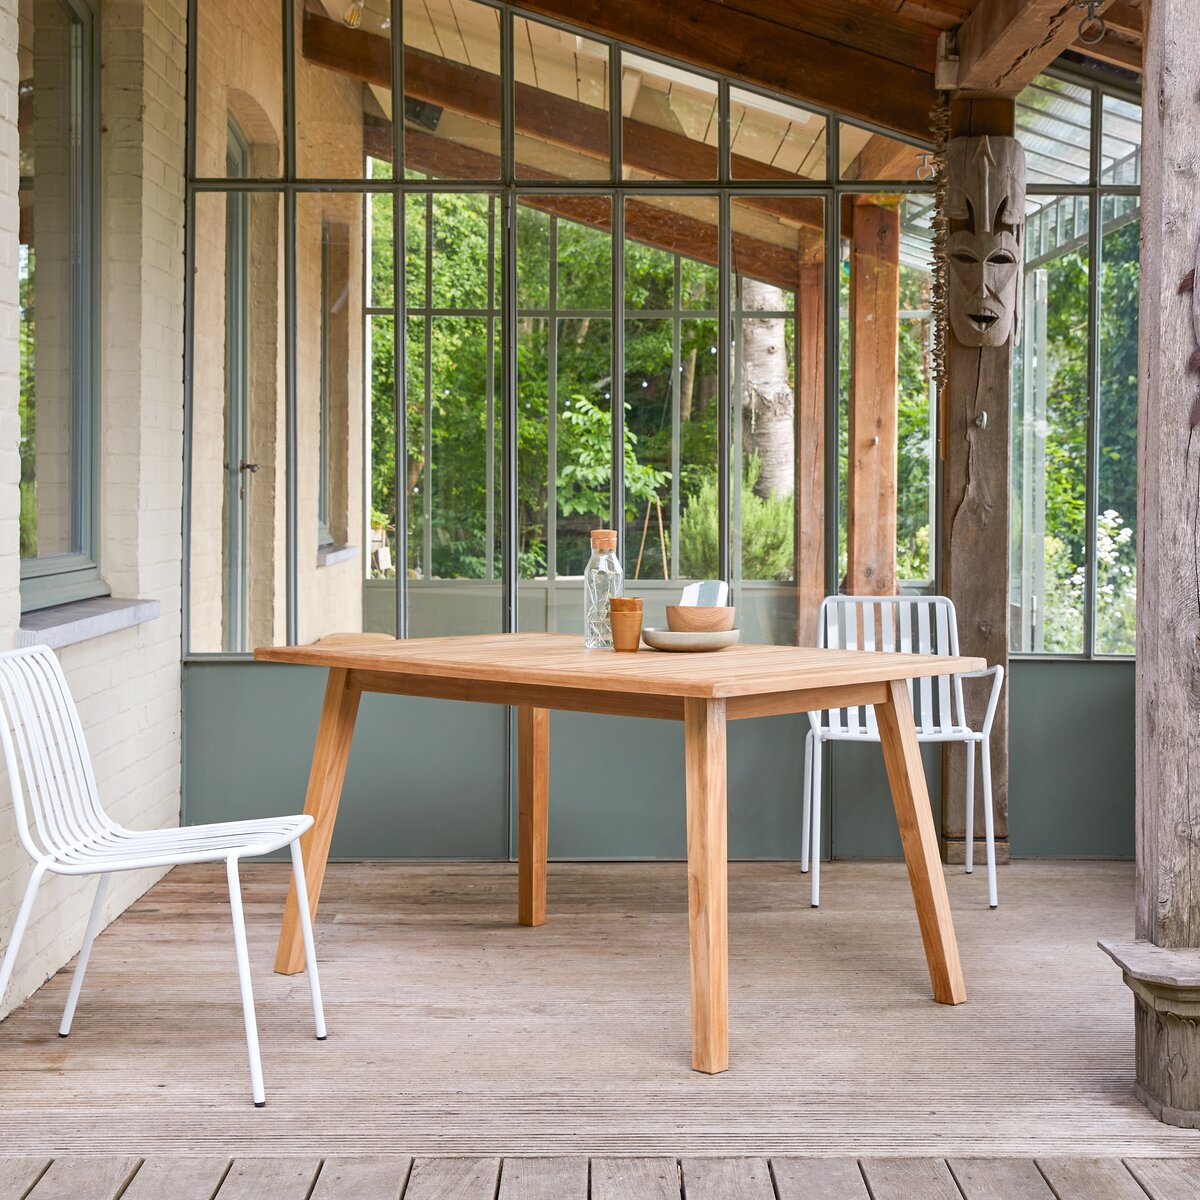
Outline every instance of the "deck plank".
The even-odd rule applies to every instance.
[[[1137,1159],[1125,1160],[1126,1166],[1153,1200],[1196,1200],[1200,1195],[1200,1158],[1160,1159]]]
[[[586,1158],[579,1157],[563,1158],[511,1158],[504,1160],[498,1200],[588,1200],[588,1163]]]
[[[88,973],[86,1039],[55,1037],[72,974],[61,972],[0,1024],[5,1105],[1,1151],[8,1156],[336,1155],[682,1157],[721,1154],[761,1156],[1196,1156],[1197,1133],[1161,1124],[1130,1096],[1135,1057],[1125,987],[1085,930],[1132,931],[1131,864],[1020,862],[1004,867],[1006,903],[988,911],[984,876],[946,871],[972,1000],[954,1012],[932,1004],[903,863],[832,863],[825,874],[826,903],[814,913],[793,863],[731,863],[734,1070],[717,1080],[701,1080],[688,1067],[686,868],[682,863],[552,864],[553,920],[533,933],[515,923],[516,870],[510,864],[332,863],[316,926],[337,1037],[313,1040],[305,981],[270,971],[290,875],[285,864],[247,863],[242,878],[269,1102],[257,1115],[248,1105],[244,1029],[230,952],[227,889],[222,866],[175,869],[107,929]],[[128,1013],[140,1013],[146,1037],[132,1034]]]
[[[78,1156],[55,1159],[29,1195],[30,1200],[114,1200],[137,1170],[141,1162],[137,1157],[115,1156]]]
[[[775,1193],[767,1160],[758,1158],[688,1158],[682,1162],[682,1177],[687,1200],[775,1200]]]
[[[225,1156],[195,1157],[156,1156],[146,1159],[127,1189],[122,1193],[121,1200],[206,1200],[212,1200],[230,1169],[231,1160]]]
[[[925,1200],[962,1200],[961,1194],[945,1161],[939,1158],[863,1158],[862,1169],[873,1200],[912,1200],[915,1196]]]
[[[679,1166],[674,1158],[593,1158],[591,1165],[591,1200],[680,1200],[681,1186]]]
[[[297,1158],[285,1157],[281,1158],[236,1158],[217,1195],[218,1200],[262,1200],[266,1197],[276,1200],[306,1200],[321,1165],[319,1158]]]
[[[412,1159],[406,1156],[380,1156],[365,1158],[332,1158],[325,1160],[310,1200],[399,1200],[409,1175]]]
[[[408,1185],[403,1195],[405,1200],[495,1200],[501,1165],[499,1158],[418,1158],[414,1162]]]
[[[1059,1200],[1146,1200],[1146,1193],[1119,1159],[1062,1156],[1038,1158],[1038,1165]]]
[[[1055,1200],[1054,1194],[1032,1159],[1006,1158],[954,1158],[948,1164],[965,1200]]]
[[[858,1161],[853,1158],[799,1158],[777,1157],[772,1159],[771,1164],[779,1200],[871,1200]]]
[[[38,1181],[48,1168],[51,1161],[49,1157],[34,1156],[36,1157],[0,1157],[0,1200],[24,1200],[34,1183]]]

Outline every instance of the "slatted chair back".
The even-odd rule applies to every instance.
[[[101,808],[91,762],[76,708],[57,658],[48,647],[38,646],[0,653],[0,734],[19,835],[25,848],[36,859],[61,858],[66,851],[118,829]]]
[[[820,647],[924,654],[957,655],[959,651],[956,611],[950,598],[938,596],[837,596],[825,597],[819,611],[818,643]],[[940,676],[935,679],[925,678],[908,683],[918,734],[946,734],[953,726],[962,724],[961,684],[957,677]],[[869,737],[878,735],[873,706],[855,707],[827,712],[828,727],[835,732],[865,731]]]

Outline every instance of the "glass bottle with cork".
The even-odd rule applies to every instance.
[[[612,635],[608,599],[621,596],[623,587],[623,570],[617,556],[617,531],[610,529],[598,529],[591,532],[591,556],[584,573],[585,611],[585,644],[587,648],[612,649]]]

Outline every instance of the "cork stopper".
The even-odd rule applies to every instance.
[[[617,531],[610,529],[598,529],[591,531],[590,535],[592,550],[597,551],[615,551],[617,544]]]

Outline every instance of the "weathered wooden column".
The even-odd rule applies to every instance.
[[[798,341],[795,395],[796,454],[795,459],[796,546],[797,638],[799,645],[815,645],[818,610],[825,593],[825,508],[824,487],[825,389],[824,332],[825,279],[824,264],[820,261],[800,265],[796,297],[796,336]]]
[[[943,439],[942,590],[957,606],[962,653],[1008,667],[1010,420],[1014,314],[1020,295],[1014,283],[1008,312],[998,316],[1009,323],[1003,341],[997,343],[1000,326],[980,330],[966,309],[985,308],[984,255],[978,263],[978,281],[957,280],[959,317],[954,321],[956,281],[951,279],[951,320],[946,343],[946,384],[941,398]],[[975,255],[984,236],[1002,237],[998,229],[1011,229],[1013,221],[1023,222],[1024,185],[1021,173],[1021,212],[1001,211],[997,220],[999,173],[985,157],[1005,153],[1020,156],[1020,147],[1011,141],[1014,127],[1013,100],[960,100],[951,105],[951,148],[956,139],[989,139],[991,150],[975,141],[958,143],[965,152],[948,156],[950,195],[969,195],[974,216],[950,220],[950,238],[968,238],[962,254]],[[948,862],[965,863],[965,755],[961,745],[949,744],[943,749],[943,838]],[[990,740],[997,862],[1008,862],[1008,687],[1004,688]],[[988,700],[987,683],[964,684],[968,720],[978,729]],[[977,778],[975,790],[975,831],[983,830],[982,789]],[[985,845],[980,837],[975,844],[976,862],[984,862]],[[1016,277],[1019,281],[1021,246],[1017,245]],[[948,271],[956,270],[954,241]],[[1004,297],[991,296],[991,306],[999,308]]]
[[[1200,829],[1200,590],[1197,586],[1200,531],[1195,500],[1200,483],[1200,376],[1193,362],[1200,345],[1200,296],[1194,278],[1200,237],[1200,29],[1193,0],[1155,0],[1149,8],[1145,45],[1145,95],[1143,143],[1140,364],[1138,439],[1137,853],[1136,942],[1100,943],[1123,969],[1125,981],[1135,994],[1136,1093],[1158,1118],[1175,1125],[1200,1129]]]
[[[849,454],[847,481],[847,567],[846,590],[849,594],[890,595],[896,591],[896,543],[900,226],[898,206],[864,203],[850,205],[850,299],[851,361],[848,428]]]

